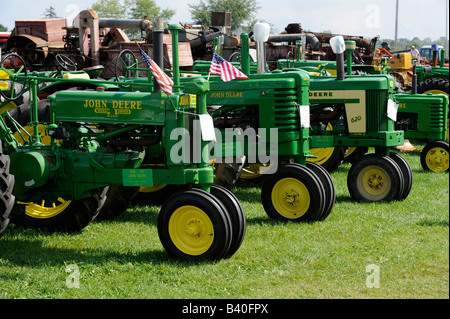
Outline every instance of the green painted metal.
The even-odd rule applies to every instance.
[[[31,84],[32,99],[29,125],[34,128],[28,143],[21,145],[15,138],[2,116],[0,123],[0,138],[2,138],[4,152],[11,156],[11,169],[17,180],[15,190],[17,201],[32,202],[44,200],[54,200],[61,197],[67,200],[75,200],[93,195],[97,189],[113,184],[129,186],[152,186],[156,184],[172,184],[189,185],[208,190],[214,179],[213,168],[209,166],[208,154],[197,156],[200,160],[196,162],[185,156],[182,161],[172,161],[170,151],[175,145],[184,139],[193,142],[188,147],[191,155],[194,145],[200,145],[200,151],[207,145],[207,141],[202,141],[201,134],[192,134],[192,122],[195,117],[206,112],[206,95],[209,89],[208,83],[203,78],[195,79],[180,92],[174,92],[169,98],[165,93],[109,92],[102,89],[95,91],[63,91],[49,97],[52,115],[48,123],[48,131],[52,138],[50,145],[43,145],[37,129],[41,121],[38,117],[37,92],[37,85],[42,82],[55,81],[66,83],[73,80],[40,77],[35,74],[25,77],[17,73],[16,78]],[[181,135],[171,139],[171,132],[180,128],[185,128]],[[105,81],[95,80],[87,83],[101,86]],[[20,124],[12,122],[20,130]],[[147,148],[152,150],[145,152]]]
[[[446,140],[447,132],[448,104],[449,106],[448,97],[443,94],[396,94],[395,98],[399,105],[398,122],[397,126],[405,132],[405,138],[412,139],[410,138],[441,140]]]

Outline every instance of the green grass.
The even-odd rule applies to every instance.
[[[337,193],[336,203],[329,217],[323,222],[298,224],[276,222],[267,217],[262,207],[259,188],[238,188],[233,191],[241,201],[247,216],[247,232],[242,246],[232,258],[216,262],[182,263],[169,258],[160,243],[157,233],[157,216],[159,207],[133,207],[114,221],[106,222],[93,222],[80,233],[72,234],[50,233],[20,228],[10,225],[0,243],[0,298],[228,298],[272,298],[281,299],[352,298],[449,298],[449,174],[424,173],[417,153],[403,155],[413,168],[414,182],[410,196],[405,201],[379,204],[352,202],[346,186],[346,177],[350,166],[345,164],[332,174]],[[368,265],[379,266],[379,288],[366,287]],[[66,281],[71,272],[66,272],[69,265],[77,265],[79,272],[79,288],[67,288]]]

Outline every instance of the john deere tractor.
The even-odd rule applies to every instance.
[[[409,62],[408,71],[412,65],[412,72],[410,72],[408,86],[411,92],[394,91],[393,98],[398,106],[395,128],[404,131],[405,144],[396,148],[403,150],[417,150],[409,141],[409,139],[417,139],[424,140],[429,142],[421,154],[421,163],[424,169],[436,172],[448,171],[449,156],[448,137],[448,68],[433,66],[416,65]],[[278,68],[285,69],[289,66],[309,70],[314,74],[322,76],[328,74],[336,75],[336,61],[308,61],[302,60],[299,55],[296,60],[278,60]],[[362,74],[360,81],[364,81],[364,74],[387,74],[390,66],[377,70],[372,66],[352,63],[353,49],[354,45],[353,41],[346,41],[347,60],[346,64],[348,76]],[[328,149],[312,149],[312,153],[318,156],[317,161],[331,171],[337,167],[344,157],[344,150],[330,148]],[[353,147],[348,149],[346,160],[351,162],[367,152],[367,147]],[[311,80],[314,84],[315,77]],[[442,50],[441,55],[446,53]]]
[[[25,75],[20,70],[14,71],[1,67],[8,75],[10,81],[20,81],[30,87],[32,99],[29,110],[19,110],[28,115],[31,132],[25,131],[17,119],[6,111],[0,119],[0,138],[3,145],[2,159],[3,185],[2,190],[1,231],[3,231],[10,216],[21,224],[62,231],[80,230],[94,219],[107,199],[105,195],[115,188],[114,194],[122,194],[127,189],[158,184],[179,185],[180,189],[162,205],[158,219],[158,233],[163,246],[171,256],[184,260],[209,260],[232,256],[241,245],[245,232],[245,216],[241,205],[234,195],[225,188],[212,185],[214,178],[213,168],[209,164],[208,152],[204,151],[209,141],[203,138],[201,134],[211,133],[210,127],[196,120],[201,117],[208,119],[206,112],[206,95],[209,91],[209,83],[202,79],[197,79],[183,86],[183,91],[178,90],[169,96],[162,92],[106,92],[101,81],[95,82],[99,88],[94,91],[61,91],[50,97],[50,108],[40,109],[37,96],[38,83],[56,80],[31,74]],[[183,105],[180,99],[187,94],[196,104]],[[39,128],[42,124],[49,141],[44,143]],[[189,140],[186,153],[175,151]],[[49,112],[49,120],[41,121],[44,112]],[[14,204],[10,215],[8,204],[12,199]]]
[[[234,185],[242,171],[244,164],[256,164],[267,177],[261,192],[261,199],[265,210],[269,217],[285,221],[297,222],[323,220],[330,214],[335,201],[335,190],[333,182],[327,171],[318,165],[306,163],[306,158],[310,156],[309,149],[309,76],[306,71],[298,70],[290,72],[249,74],[248,69],[244,71],[250,79],[223,82],[219,75],[206,75],[195,77],[181,77],[177,67],[178,61],[174,60],[173,78],[176,86],[178,82],[182,88],[198,78],[207,79],[211,90],[205,95],[209,113],[213,118],[214,128],[218,137],[215,143],[210,143],[211,153],[215,162],[215,184],[228,188]],[[131,62],[127,73],[132,75],[132,86],[124,89],[132,90],[139,86],[142,90],[143,79],[134,76],[136,62]],[[168,186],[162,185],[154,193],[164,196]],[[178,34],[172,30],[172,38],[175,49]],[[248,34],[243,36],[248,47]],[[131,61],[135,61],[136,57],[131,57]]]
[[[337,76],[310,75],[310,89],[309,93],[310,115],[310,134],[309,138],[311,152],[316,158],[308,156],[308,161],[317,162],[323,159],[328,160],[335,157],[336,149],[340,151],[343,159],[345,148],[368,147],[375,147],[375,154],[365,155],[353,164],[349,172],[347,183],[350,194],[353,199],[359,201],[382,201],[401,200],[407,197],[412,185],[412,178],[411,169],[404,159],[396,154],[390,152],[390,147],[404,144],[404,132],[395,128],[395,117],[397,113],[397,108],[394,98],[394,80],[390,75],[359,76],[345,75],[343,56],[346,49],[344,41],[339,37],[335,37],[330,43],[337,57]],[[249,55],[244,46],[241,52],[242,69],[248,71],[248,59],[244,58]],[[273,71],[272,74],[280,75],[298,70],[293,68]],[[264,54],[259,54],[258,58],[260,63],[264,66]],[[212,93],[216,89],[211,83]]]

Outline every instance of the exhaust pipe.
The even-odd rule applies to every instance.
[[[337,80],[341,80],[345,79],[344,57],[344,53],[346,49],[344,38],[341,36],[336,36],[332,38],[331,38],[329,42],[333,52],[336,56],[337,70]]]
[[[265,43],[268,40],[270,32],[270,25],[266,23],[256,23],[254,27],[254,33],[253,38],[256,43],[257,47],[257,61],[258,59],[257,68],[257,73],[261,74],[266,72],[266,52]]]
[[[163,18],[157,18],[154,20],[153,33],[153,59],[158,66],[163,70],[164,70],[163,47],[164,22]],[[161,89],[158,82],[157,82],[156,78],[153,78],[154,91],[158,93]]]

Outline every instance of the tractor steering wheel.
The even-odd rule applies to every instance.
[[[77,69],[76,63],[74,62],[68,57],[64,55],[60,54],[56,54],[55,58],[58,64],[66,71],[76,71]]]
[[[129,49],[123,49],[119,54],[116,59],[115,68],[115,78],[117,82],[124,82],[124,84],[118,84],[123,87],[128,87],[133,83],[137,76],[138,61],[136,57],[133,52]]]
[[[4,55],[0,63],[0,95],[5,99],[11,101],[16,101],[21,97],[25,90],[26,84],[26,78],[19,79],[16,77],[19,75],[26,77],[27,75],[27,70],[25,66],[25,62],[21,56],[15,53],[11,53]]]

